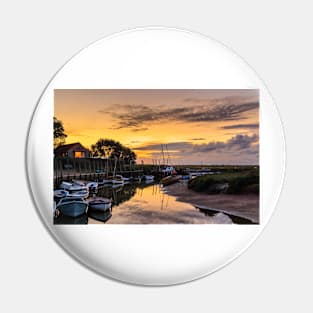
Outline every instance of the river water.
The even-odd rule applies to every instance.
[[[100,188],[95,196],[108,198],[112,199],[112,213],[92,212],[90,209],[87,214],[74,219],[62,217],[55,219],[55,224],[101,224],[105,223],[110,224],[229,224],[233,222],[228,216],[222,213],[210,213],[201,211],[191,204],[179,201],[173,196],[167,193],[166,188],[161,187],[159,184],[154,183],[152,184],[129,184],[112,188],[112,186]]]

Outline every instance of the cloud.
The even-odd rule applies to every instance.
[[[259,127],[259,123],[254,123],[250,124],[237,124],[224,126],[220,127],[223,129],[258,129]]]
[[[135,128],[131,130],[134,132],[145,131],[149,129],[147,127],[143,127],[141,128]]]
[[[256,100],[255,102],[239,103],[226,103],[217,105],[212,103],[192,105],[170,108],[164,105],[156,106],[137,105],[135,104],[131,105],[127,104],[124,105],[120,104],[113,107],[97,111],[102,114],[110,114],[116,121],[116,126],[112,129],[133,128],[142,129],[146,130],[146,124],[159,123],[167,120],[172,121],[192,123],[197,122],[224,121],[233,121],[246,119],[244,113],[259,108],[259,104]]]
[[[184,152],[195,153],[203,153],[215,151],[222,151],[222,150],[226,152],[231,150],[234,151],[239,151],[252,148],[254,144],[257,144],[259,140],[259,136],[256,134],[250,135],[252,136],[239,134],[230,138],[230,139],[225,142],[219,141],[215,141],[207,143],[201,144],[194,144],[190,142],[174,142],[166,144],[167,150],[180,153]],[[162,143],[152,143],[144,146],[133,148],[137,150],[161,151],[162,147]]]
[[[189,140],[196,141],[200,141],[205,140],[205,138],[199,137],[197,138],[192,138]]]

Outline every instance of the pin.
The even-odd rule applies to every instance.
[[[262,81],[244,61],[221,43],[196,33],[172,28],[150,27],[122,32],[97,41],[75,55],[61,68],[49,83],[39,100],[30,127],[27,148],[27,173],[35,205],[42,221],[56,241],[77,261],[101,275],[132,284],[149,285],[166,285],[184,283],[210,274],[229,263],[247,249],[267,224],[278,200],[284,177],[285,149],[282,125],[274,102]]]

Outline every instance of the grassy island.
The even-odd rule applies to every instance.
[[[220,171],[202,176],[195,177],[188,182],[188,188],[198,192],[203,192],[209,194],[217,194],[221,193],[226,194],[259,194],[259,167],[229,167],[225,168]]]

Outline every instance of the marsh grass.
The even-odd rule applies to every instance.
[[[259,167],[247,168],[245,167],[240,170],[239,168],[227,170],[221,173],[210,175],[206,175],[194,178],[188,182],[188,188],[189,188],[195,191],[208,193],[211,194],[221,193],[232,194],[249,194],[247,193],[259,194]]]

